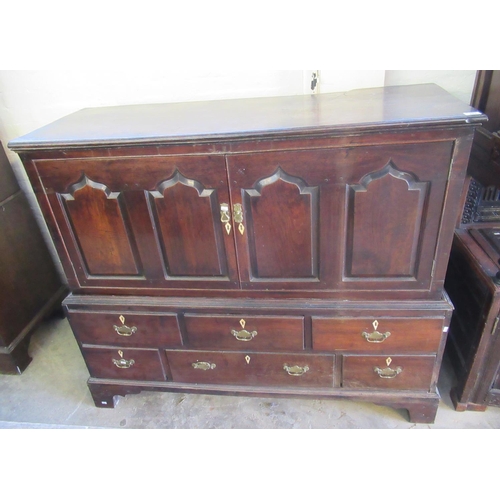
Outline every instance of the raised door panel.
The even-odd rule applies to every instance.
[[[293,153],[268,153],[264,154],[242,155],[229,159],[229,172],[232,192],[234,227],[239,259],[240,277],[243,288],[266,289],[307,289],[326,288],[326,283],[320,279],[320,234],[322,230],[322,219],[320,219],[320,186],[322,179],[314,175],[310,175]]]
[[[105,286],[139,288],[151,287],[172,288],[230,288],[238,286],[235,250],[232,235],[227,233],[221,219],[220,204],[230,202],[224,158],[207,156],[138,157],[37,161],[37,167],[59,231],[69,256],[65,267],[70,273],[73,269],[81,286]]]
[[[159,185],[157,190],[149,191],[149,205],[155,227],[166,275],[170,278],[213,277],[223,277],[227,275],[227,266],[224,252],[219,252],[224,246],[223,232],[218,219],[217,193],[215,189],[205,189],[201,183],[185,177],[177,170],[173,176]]]
[[[345,226],[342,246],[343,250],[342,289],[430,289],[433,269],[451,163],[453,142],[443,142],[380,146],[356,149],[350,156],[350,172],[347,179],[346,192]]]
[[[345,275],[349,278],[411,278],[415,276],[419,248],[422,220],[429,183],[416,181],[412,175],[397,170],[391,161],[383,169],[366,175],[359,184],[349,186],[348,201],[348,225]]]
[[[59,194],[58,197],[82,262],[86,274],[90,276],[138,276],[142,274],[142,266],[137,251],[126,208],[123,202],[123,194],[119,192],[111,192],[106,185],[92,181],[84,175],[80,181],[70,186],[67,193]]]

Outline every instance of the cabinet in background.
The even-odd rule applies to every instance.
[[[30,364],[29,343],[31,334],[44,318],[60,307],[66,291],[57,272],[56,268],[28,202],[18,184],[2,146],[0,144],[0,374],[19,374]]]

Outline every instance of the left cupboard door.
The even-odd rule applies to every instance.
[[[220,156],[126,156],[128,157],[51,160],[34,161],[58,233],[64,244],[58,246],[66,270],[75,274],[79,287],[169,288],[173,289],[234,288],[239,286],[232,226],[226,224],[224,208],[230,204],[224,158]]]

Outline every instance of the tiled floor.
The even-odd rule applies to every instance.
[[[257,398],[148,392],[121,398],[114,409],[95,408],[86,384],[88,372],[66,319],[53,319],[40,326],[33,336],[30,347],[33,361],[22,375],[0,375],[0,428],[9,429],[35,428],[46,429],[54,428],[157,429],[395,429],[421,428],[442,429],[500,429],[500,408],[490,408],[485,412],[455,412],[449,397],[449,390],[453,383],[453,374],[445,359],[439,383],[442,398],[435,423],[431,425],[408,423],[406,411],[364,403],[339,400],[316,400]]]

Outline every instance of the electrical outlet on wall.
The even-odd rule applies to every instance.
[[[319,70],[303,70],[303,85],[305,94],[314,94],[319,93],[319,89],[320,77]]]

